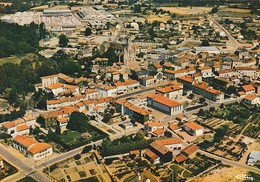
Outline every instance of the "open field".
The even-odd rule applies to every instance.
[[[170,11],[170,13],[173,13],[183,15],[197,14],[201,14],[210,12],[212,8],[213,7],[191,7],[193,8],[187,7],[160,7],[157,9],[161,9],[165,11]]]
[[[9,63],[20,64],[21,60],[25,59],[32,60],[37,57],[36,56],[36,55],[32,53],[30,53],[20,56],[14,56],[2,58],[0,58],[0,65],[4,64],[5,63]]]
[[[153,21],[157,21],[166,23],[170,18],[169,16],[165,15],[149,15],[147,18],[148,23],[152,23]]]
[[[220,11],[232,12],[243,13],[250,13],[250,10],[249,9],[245,9],[233,8],[223,7],[225,8],[220,8]]]
[[[217,168],[216,169],[205,174],[200,177],[190,181],[195,182],[204,182],[221,181],[228,181],[232,182],[243,181],[236,178],[236,176],[243,174],[247,175],[248,177],[252,177],[254,178],[253,181],[257,181],[259,180],[259,175],[255,174],[248,173],[247,169],[236,167],[225,166],[221,166]],[[253,180],[246,180],[248,181],[252,181]],[[212,180],[213,179],[215,180]]]

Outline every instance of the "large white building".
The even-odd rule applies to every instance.
[[[183,111],[183,105],[180,103],[176,101],[163,96],[164,95],[159,94],[155,94],[151,96],[148,96],[147,99],[147,106],[150,107],[151,107],[159,111],[172,116],[173,115],[177,115],[182,113]]]
[[[29,157],[33,158],[34,161],[36,161],[46,157],[52,155],[53,152],[52,147],[50,144],[44,143],[40,143],[33,138],[26,135],[17,135],[17,136],[13,138],[13,147],[20,151],[22,153]]]

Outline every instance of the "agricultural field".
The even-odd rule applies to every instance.
[[[207,157],[198,153],[197,153],[195,157],[191,159],[189,159],[181,164],[178,164],[174,163],[169,165],[169,167],[174,173],[178,179],[186,179],[197,175],[211,167],[212,167],[218,163],[219,162],[215,160]]]
[[[212,7],[158,7],[158,9],[161,9],[165,11],[170,11],[170,13],[172,13],[182,15],[194,15],[207,13],[211,11]]]
[[[151,15],[147,16],[147,19],[148,23],[151,23],[155,21],[163,22],[166,23],[169,19],[170,21],[170,16],[166,15],[161,15],[157,14],[159,15]]]
[[[247,146],[245,143],[241,142],[235,142],[229,139],[224,139],[226,140],[223,140],[218,143],[211,143],[206,141],[198,145],[206,151],[218,156],[223,157],[230,160],[238,161],[246,151],[247,150]]]
[[[54,165],[49,168],[51,169],[46,169],[44,170],[45,174],[50,172],[51,177],[56,180],[59,181],[77,181],[81,180],[88,181],[110,181],[110,178],[103,164],[99,164],[97,163],[93,154],[87,153],[88,154],[77,155],[73,158],[68,159]]]
[[[250,137],[250,138],[259,139],[260,135],[260,114],[257,114],[253,116],[249,124],[243,133],[243,135]]]

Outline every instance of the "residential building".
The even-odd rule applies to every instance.
[[[34,125],[35,124],[35,120],[34,119],[34,123],[30,124],[30,122],[27,123],[27,121],[25,119],[21,118],[18,119],[13,121],[3,123],[2,126],[2,130],[7,134],[11,135],[13,138],[18,135],[29,134],[30,132],[30,131],[29,127]]]
[[[184,123],[183,127],[185,131],[191,135],[195,136],[199,136],[203,134],[204,132],[204,128],[200,125],[194,122],[188,122]]]
[[[151,113],[147,110],[146,109],[133,104],[124,99],[122,99],[115,101],[114,104],[116,108],[120,113],[121,111],[121,115],[128,115],[129,117],[130,118],[134,120],[142,123],[148,121],[150,119],[150,115]]]
[[[153,76],[145,76],[147,77],[143,77],[141,80],[141,84],[146,87],[149,87],[155,85],[156,80],[155,79]]]
[[[167,86],[165,87],[158,87],[156,90],[156,94],[161,94],[165,97],[169,98],[170,99],[178,99],[182,97],[183,93],[183,88],[179,86]]]
[[[46,157],[52,155],[52,146],[49,144],[45,143],[41,143],[37,141],[33,138],[26,135],[17,135],[17,136],[13,138],[13,146],[22,153],[29,157],[33,158],[34,161],[36,161]]]
[[[155,141],[151,143],[148,148],[145,152],[144,156],[154,164],[162,163],[160,164],[162,164],[166,163],[171,162],[173,157],[172,152],[166,146],[162,145],[161,145]]]
[[[149,136],[153,136],[157,134],[157,131],[161,131],[163,130],[165,131],[164,127],[161,123],[153,121],[154,122],[149,121],[147,122],[145,122],[144,125],[144,130],[146,135]]]
[[[247,94],[244,98],[244,102],[247,104],[251,105],[255,105],[260,104],[260,98],[256,96],[258,95],[255,94]]]
[[[188,158],[192,158],[191,159],[195,157],[197,152],[199,148],[200,147],[195,146],[197,145],[192,144],[188,146],[182,150],[178,156],[173,159],[178,163],[181,163],[188,159]]]
[[[117,88],[114,86],[98,85],[96,88],[97,91],[98,89],[99,97],[112,97],[117,96]]]
[[[254,94],[255,93],[255,89],[253,85],[246,85],[242,86],[242,91],[245,92],[246,96],[248,94]]]

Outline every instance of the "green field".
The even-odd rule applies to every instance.
[[[32,53],[28,53],[28,54],[16,56],[7,57],[3,58],[0,58],[0,65],[1,65],[5,63],[9,63],[20,64],[21,60],[26,59],[31,60],[31,61],[35,59],[36,57],[37,59],[37,55],[36,55]]]

